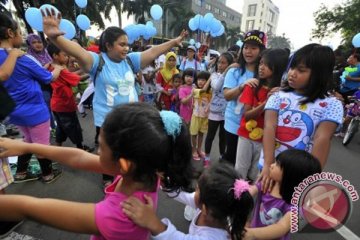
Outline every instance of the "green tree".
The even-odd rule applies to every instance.
[[[150,9],[153,4],[151,1],[152,0],[137,0],[133,1],[126,1],[126,10],[128,14],[127,16],[134,15],[134,16],[137,21],[137,23],[145,24],[146,16],[150,16]]]
[[[268,37],[268,42],[267,47],[270,48],[286,48],[291,49],[291,43],[289,39],[285,37],[285,34],[281,35],[283,36],[278,36],[271,34],[269,34]]]
[[[229,47],[236,44],[237,41],[242,38],[240,31],[240,27],[229,27],[226,32],[227,44],[228,48]]]
[[[312,30],[312,37],[315,38],[321,39],[325,37],[331,37],[333,33],[340,32],[341,34],[343,43],[350,45],[353,36],[360,32],[360,24],[359,26],[360,18],[360,0],[349,0],[339,5],[337,5],[331,9],[330,9],[324,4],[314,13],[316,28]]]
[[[174,21],[172,21],[169,25],[169,29],[172,30],[175,35],[178,34],[184,29],[191,31],[188,26],[188,23],[191,18],[195,16],[195,13],[191,10],[185,8],[185,7],[174,6],[168,10],[172,12],[171,13],[174,17]],[[176,17],[178,16],[181,16],[181,18]],[[170,37],[175,37],[173,36],[167,36]]]

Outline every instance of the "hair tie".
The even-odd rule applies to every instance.
[[[234,198],[239,200],[240,199],[243,192],[248,191],[249,191],[250,186],[248,182],[244,180],[240,179],[236,179],[234,183],[234,189],[233,187],[234,193]]]
[[[162,110],[161,112],[160,110],[160,115],[162,119],[166,133],[168,134],[166,135],[172,136],[174,140],[180,133],[181,129],[182,121],[179,115],[176,113],[175,112]]]

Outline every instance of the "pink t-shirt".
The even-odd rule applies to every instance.
[[[117,176],[113,183],[105,189],[105,196],[104,200],[96,204],[95,211],[95,219],[98,229],[101,234],[100,236],[92,235],[90,239],[95,240],[145,240],[149,239],[150,233],[147,229],[140,227],[133,222],[123,213],[120,203],[130,197],[120,192],[114,192],[115,188],[117,184],[120,180],[122,176]],[[157,206],[158,198],[157,191],[151,192],[137,191],[133,195],[145,203],[143,196],[145,194],[151,197],[154,203],[154,207],[156,210]]]
[[[180,115],[184,120],[187,124],[188,123],[191,121],[192,111],[193,99],[192,99],[187,103],[185,104],[181,103],[181,100],[187,97],[191,94],[192,88],[192,86],[184,85],[182,86],[181,86],[179,90],[180,108]]]

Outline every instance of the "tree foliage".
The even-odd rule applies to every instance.
[[[285,37],[285,34],[282,35],[284,36],[278,36],[271,34],[269,34],[268,37],[268,42],[267,47],[270,48],[286,48],[291,49],[291,43],[289,39]]]
[[[360,0],[349,0],[340,5],[336,5],[334,8],[330,9],[325,5],[323,3],[320,8],[314,13],[316,28],[312,30],[312,37],[321,39],[325,37],[331,37],[333,33],[340,32],[344,43],[349,44],[351,41],[354,35],[360,32]]]

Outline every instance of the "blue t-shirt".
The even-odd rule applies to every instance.
[[[42,67],[34,58],[29,55],[25,55],[18,58],[13,72],[9,79],[3,82],[4,87],[6,88],[9,94],[16,104],[16,107],[10,115],[10,123],[20,126],[32,127],[45,122],[50,119],[49,111],[45,103],[39,83],[48,84],[52,81],[52,73]],[[0,65],[4,63],[8,55],[4,49],[0,48]]]
[[[202,71],[204,70],[202,64],[197,61],[194,58],[191,62],[189,59],[185,58],[182,62],[179,68],[179,70],[183,71],[189,68],[193,69],[197,71]]]
[[[341,91],[342,92],[358,89],[360,86],[360,81],[346,80],[345,81],[345,82]],[[348,76],[356,78],[360,78],[360,64],[359,64],[356,65],[357,69],[355,72],[348,73],[350,74]]]
[[[97,75],[95,86],[95,92],[93,100],[94,120],[96,126],[101,127],[107,115],[116,105],[133,102],[138,102],[138,96],[135,87],[135,78],[132,70],[126,60],[119,62],[114,62],[108,58],[107,53],[102,53],[102,56],[105,62],[101,72]],[[129,53],[128,55],[134,67],[135,71],[139,71],[141,63],[141,53]],[[94,79],[95,74],[99,63],[99,55],[89,51],[93,58],[93,65],[90,71],[91,78]]]
[[[237,132],[239,128],[240,124],[240,120],[243,113],[243,104],[238,101],[238,99],[233,99],[235,100],[228,101],[227,104],[225,112],[225,122],[224,127],[227,132],[237,135]],[[229,89],[234,88],[242,84],[247,80],[251,78],[253,78],[254,74],[253,72],[246,70],[246,71],[242,76],[240,73],[240,69],[238,68],[232,68],[230,69],[229,69],[225,77],[224,86],[223,84],[223,89],[227,88]]]

